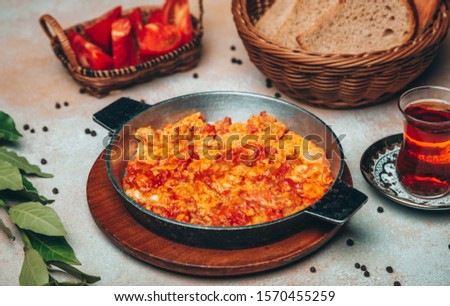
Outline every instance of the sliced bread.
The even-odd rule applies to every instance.
[[[430,25],[437,10],[440,6],[441,2],[441,0],[414,0],[414,4],[416,8],[417,12],[418,20],[418,34],[423,33],[424,30]]]
[[[356,54],[389,49],[402,44],[408,40],[415,34],[416,26],[415,11],[408,0],[344,0],[333,12],[328,15],[323,17],[310,31],[297,36],[297,40],[301,48],[310,51],[328,54]]]
[[[279,30],[285,22],[292,11],[297,0],[276,0],[275,2],[265,13],[258,21],[255,26],[256,30],[265,36],[271,39]]]
[[[273,40],[280,45],[293,49],[298,49],[299,47],[296,38],[299,34],[303,33],[315,25],[317,21],[321,19],[326,14],[337,7],[340,1],[341,0],[297,0],[295,6],[286,21],[277,33],[273,36]]]

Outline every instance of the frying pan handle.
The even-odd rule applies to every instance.
[[[92,116],[94,121],[108,130],[114,133],[120,130],[124,124],[125,124],[137,115],[142,112],[153,106],[124,97],[117,100],[99,111]]]
[[[315,204],[307,208],[305,212],[318,218],[337,224],[342,224],[367,202],[368,198],[365,194],[350,186],[343,182],[339,181],[333,185],[331,190]]]

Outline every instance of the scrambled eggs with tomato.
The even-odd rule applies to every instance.
[[[187,223],[209,226],[243,226],[273,221],[295,213],[311,205],[324,195],[333,182],[330,166],[322,148],[289,130],[285,125],[269,114],[263,112],[249,118],[247,122],[232,123],[230,118],[211,124],[205,122],[202,113],[195,113],[173,124],[168,124],[162,129],[154,129],[150,126],[138,129],[135,136],[139,141],[139,146],[134,160],[128,162],[127,172],[123,180],[123,187],[127,195],[145,208],[164,217]]]

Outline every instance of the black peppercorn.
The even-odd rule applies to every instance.
[[[386,271],[389,273],[393,273],[394,270],[393,269],[391,266],[387,266],[389,267],[386,267]]]
[[[229,48],[233,51],[237,50],[235,49],[237,48],[233,45]]]
[[[30,133],[35,133],[35,130],[32,128],[30,131]]]
[[[395,281],[394,284],[394,286],[401,286],[401,283],[399,281]]]
[[[310,270],[311,273],[315,273],[316,272],[316,268],[315,267],[311,267]]]
[[[354,241],[352,239],[348,239],[346,242],[347,245],[349,246],[353,246],[354,245]]]
[[[91,136],[93,137],[97,136],[97,135],[96,131],[92,130],[90,133]]]
[[[64,106],[66,107],[70,105],[69,104],[68,102],[64,102]]]
[[[47,164],[47,160],[43,158],[41,160],[41,164],[43,165]]]
[[[52,193],[56,195],[57,193],[58,195],[59,191],[57,188],[53,188],[52,191]]]
[[[91,132],[92,131],[88,128],[85,129],[85,134],[90,134]]]
[[[45,126],[41,129],[45,132],[47,132],[49,130],[48,127]]]
[[[367,271],[365,271],[364,274],[365,277],[369,277],[370,275],[371,274]]]
[[[383,213],[384,211],[383,207],[378,207],[377,210],[378,213]]]
[[[199,77],[198,73],[194,73],[193,76],[194,79],[197,79]]]
[[[361,268],[362,271],[367,271],[367,269],[365,265],[362,265]]]
[[[55,107],[56,109],[60,109],[61,108],[61,104],[57,102],[56,101]]]
[[[356,269],[360,269],[360,267],[361,267],[359,263],[355,263],[355,265],[354,265]]]
[[[24,130],[27,130],[31,127],[27,124],[25,124],[23,127]]]

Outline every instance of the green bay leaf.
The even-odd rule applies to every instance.
[[[45,284],[45,286],[87,286],[88,284],[84,281],[65,281],[61,282],[57,280],[50,275],[50,279],[49,283]]]
[[[2,147],[0,147],[0,160],[6,161],[7,162],[23,171],[27,174],[32,174],[47,178],[53,177],[53,174],[43,173],[37,165],[30,164],[25,157],[20,156],[16,153],[12,151],[9,151]]]
[[[43,259],[37,251],[33,249],[26,250],[26,251],[24,260],[19,278],[19,282],[21,286],[40,286],[49,283],[49,276],[47,268],[45,263]]]
[[[15,191],[20,190],[23,188],[22,179],[22,177],[18,168],[12,165],[8,162],[1,160],[0,161],[0,190],[11,190]]]
[[[68,264],[80,265],[81,264],[78,260],[72,248],[68,243],[64,237],[55,237],[42,235],[38,234],[28,231],[27,235],[29,238],[34,249],[37,250],[45,261],[60,261],[64,262]]]
[[[68,281],[64,282],[59,282],[55,280],[54,279],[52,283],[52,281],[48,284],[46,285],[51,286],[81,286],[85,286],[88,284],[85,282],[72,282]]]
[[[49,204],[54,202],[54,200],[50,199],[48,199],[45,197],[39,194],[37,190],[29,180],[24,176],[22,176],[22,179],[23,189],[19,191],[13,191],[6,194],[14,196],[15,198],[22,199],[28,201],[34,201],[39,202],[43,204]]]
[[[21,228],[29,230],[39,234],[50,236],[64,236],[67,234],[60,219],[54,210],[37,202],[29,202],[17,205],[9,209],[9,214],[12,221]]]
[[[22,136],[17,130],[15,126],[15,124],[12,118],[7,114],[2,111],[0,111],[0,140],[3,139],[10,141],[14,141],[18,139]]]
[[[97,282],[101,280],[101,278],[97,276],[93,276],[85,273],[79,270],[74,267],[63,262],[57,261],[51,261],[47,264],[53,265],[57,267],[71,275],[84,282],[88,284],[92,284]]]

